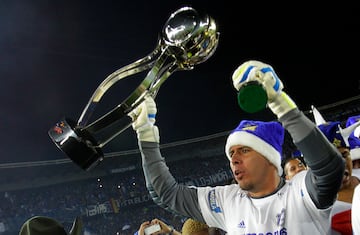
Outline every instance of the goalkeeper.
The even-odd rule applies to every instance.
[[[195,219],[211,226],[220,228],[229,234],[330,234],[330,213],[340,186],[344,170],[344,161],[340,154],[321,132],[314,123],[303,114],[292,100],[283,90],[283,83],[276,75],[272,67],[259,61],[248,61],[240,65],[233,74],[233,84],[238,91],[248,82],[254,81],[262,85],[266,92],[267,98],[267,106],[276,116],[279,122],[268,122],[248,120],[243,120],[228,136],[225,147],[225,153],[237,184],[213,187],[190,187],[178,184],[171,174],[159,149],[159,131],[155,124],[156,105],[152,97],[147,96],[144,102],[129,115],[133,118],[133,128],[137,134],[139,146],[141,152],[143,168],[147,187],[152,190],[158,204],[175,212]],[[310,169],[299,173],[288,183],[281,177],[282,173],[281,160],[285,129],[289,132],[297,148],[304,154],[306,163]]]

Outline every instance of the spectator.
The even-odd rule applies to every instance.
[[[182,235],[208,235],[209,233],[209,227],[207,224],[197,221],[193,219],[189,218],[184,223],[182,227]]]
[[[307,169],[305,165],[299,158],[295,157],[289,157],[284,160],[283,168],[284,170],[284,176],[286,180],[290,180],[293,177],[298,173],[302,171]]]
[[[141,224],[139,230],[133,235],[149,235],[145,233],[146,228],[149,228],[154,225],[160,225],[160,230],[157,231],[150,234],[162,234],[177,235],[181,235],[181,233],[177,231],[172,227],[167,224],[161,220],[160,220],[156,218],[150,221],[145,221]]]
[[[349,143],[350,151],[353,167],[353,175],[360,179],[360,138],[359,140],[360,132],[360,127],[357,127],[351,134],[349,137]],[[348,118],[346,124],[347,127],[352,125],[357,122],[360,121],[360,115],[356,115],[358,116],[353,116]]]
[[[75,219],[72,227],[69,233],[67,233],[64,227],[64,226],[54,219],[49,217],[43,216],[34,216],[28,220],[22,225],[20,230],[19,235],[80,235],[82,231],[82,222],[80,218],[78,217]]]
[[[352,224],[353,234],[355,235],[359,235],[360,233],[360,215],[359,217],[360,211],[360,187],[359,185],[355,187],[352,205],[352,210],[351,214]]]
[[[345,170],[340,188],[337,199],[332,210],[332,217],[331,224],[333,229],[332,234],[352,235],[351,214],[351,206],[354,190],[355,188],[360,182],[358,178],[352,175],[352,163],[348,139],[350,134],[355,127],[356,123],[355,124],[344,129],[341,128],[341,124],[339,121],[327,122],[323,118],[323,123],[316,123],[320,129],[327,138],[338,150],[341,154],[345,160]],[[317,110],[317,115],[322,115],[318,112]],[[314,120],[319,121],[319,118]]]
[[[221,235],[221,231],[219,229],[210,227],[206,224],[195,220],[190,218],[188,218],[184,222],[180,232],[177,231],[173,228],[161,220],[157,219],[153,219],[152,221],[146,221],[141,224],[139,230],[134,234],[137,235],[142,235],[146,234],[144,232],[146,228],[152,226],[150,225],[159,224],[160,228],[162,229],[152,234],[158,234],[179,235]]]

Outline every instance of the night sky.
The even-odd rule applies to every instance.
[[[275,118],[268,110],[254,114],[245,113],[237,105],[236,92],[231,83],[231,74],[244,60],[255,59],[271,64],[284,84],[286,90],[302,110],[309,110],[312,104],[318,107],[359,95],[359,65],[360,39],[359,33],[360,23],[358,7],[347,5],[326,6],[300,5],[263,5],[257,2],[249,3],[219,1],[218,5],[210,1],[88,1],[0,0],[0,100],[1,114],[0,135],[1,163],[62,159],[66,157],[52,142],[47,133],[50,128],[63,117],[78,119],[94,91],[109,74],[145,56],[154,50],[161,30],[171,13],[183,6],[187,5],[206,13],[215,19],[220,33],[219,44],[213,56],[190,71],[178,71],[171,75],[162,86],[156,98],[158,108],[157,123],[160,129],[162,144],[232,130],[243,119],[257,119],[270,120]],[[107,91],[95,111],[93,118],[103,115],[120,103],[134,90],[134,84],[144,79],[130,76]],[[130,127],[103,148],[105,153],[137,148],[137,141]]]

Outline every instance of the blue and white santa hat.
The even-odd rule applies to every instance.
[[[345,140],[342,135],[340,131],[341,127],[341,123],[339,121],[335,121],[331,122],[331,121],[326,122],[326,123],[318,125],[319,128],[322,132],[333,145],[338,148],[341,147],[349,147],[349,145],[347,139]]]
[[[315,123],[322,132],[326,137],[334,146],[338,148],[341,147],[348,147],[349,145],[347,141],[347,137],[345,139],[341,133],[341,124],[339,121],[335,121],[331,122],[332,121],[326,121],[316,107],[312,105],[311,107],[312,111],[315,121]]]
[[[235,130],[233,130],[228,137],[225,147],[225,152],[229,160],[231,160],[230,155],[230,148],[235,145],[242,145],[247,146],[253,149],[264,156],[266,158],[276,167],[278,171],[278,175],[281,176],[283,172],[281,164],[282,156],[282,147],[284,140],[285,131],[282,125],[278,122],[273,121],[269,122],[258,121],[248,120],[242,120]]]
[[[324,134],[330,142],[338,148],[341,147],[346,147],[350,149],[349,138],[352,132],[354,132],[355,128],[359,126],[360,125],[360,121],[355,123],[347,124],[345,129],[341,127],[341,122],[339,121],[325,121],[325,120],[317,109],[313,106],[311,106],[314,117],[316,124],[319,128]]]
[[[360,121],[360,115],[356,115],[358,116],[353,116],[348,118],[346,123],[346,127],[350,127],[354,125],[357,125],[354,130],[350,135],[348,141],[349,141],[350,153],[351,157],[353,161],[356,160],[360,159],[360,137],[359,139],[360,133],[360,128],[358,125]]]
[[[316,107],[312,105],[311,107],[315,122],[315,123],[322,132],[333,145],[338,148],[341,147],[348,147],[348,144],[341,134],[340,130],[341,128],[340,124],[342,124],[338,121],[330,122],[331,121],[326,121]]]

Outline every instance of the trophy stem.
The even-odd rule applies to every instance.
[[[81,127],[86,126],[90,119],[97,105],[102,97],[110,87],[111,87],[117,82],[124,78],[137,73],[150,69],[156,61],[156,59],[160,51],[160,43],[155,50],[147,56],[143,58],[138,60],[131,64],[123,67],[110,74],[98,87],[93,94],[83,111],[78,121],[78,126]]]
[[[106,144],[110,142],[116,137],[130,127],[132,124],[131,119],[130,121],[115,133],[111,136],[103,141],[100,142],[97,147],[101,148],[105,146]]]
[[[177,69],[176,60],[163,53],[156,62],[152,69],[150,70],[148,74],[142,82],[131,94],[128,98],[111,111],[104,115],[100,118],[95,121],[82,129],[82,130],[90,133],[94,133],[108,126],[127,115],[128,113],[140,104],[143,100],[145,95],[149,92],[153,97],[156,95],[156,91],[160,88],[161,84]]]
[[[150,93],[152,97],[154,97],[155,98],[160,87],[163,82],[174,72],[179,68],[174,64],[166,71],[157,81],[154,86],[151,87],[148,92],[144,92],[144,93],[141,97],[141,98],[138,103],[142,103],[140,102],[143,101],[143,97],[147,94]],[[129,116],[126,123],[127,124],[122,124],[120,128],[121,129],[117,128],[118,130],[117,132],[105,140],[99,141],[99,145],[97,147],[101,148],[104,146],[120,134],[132,125],[132,121]]]

